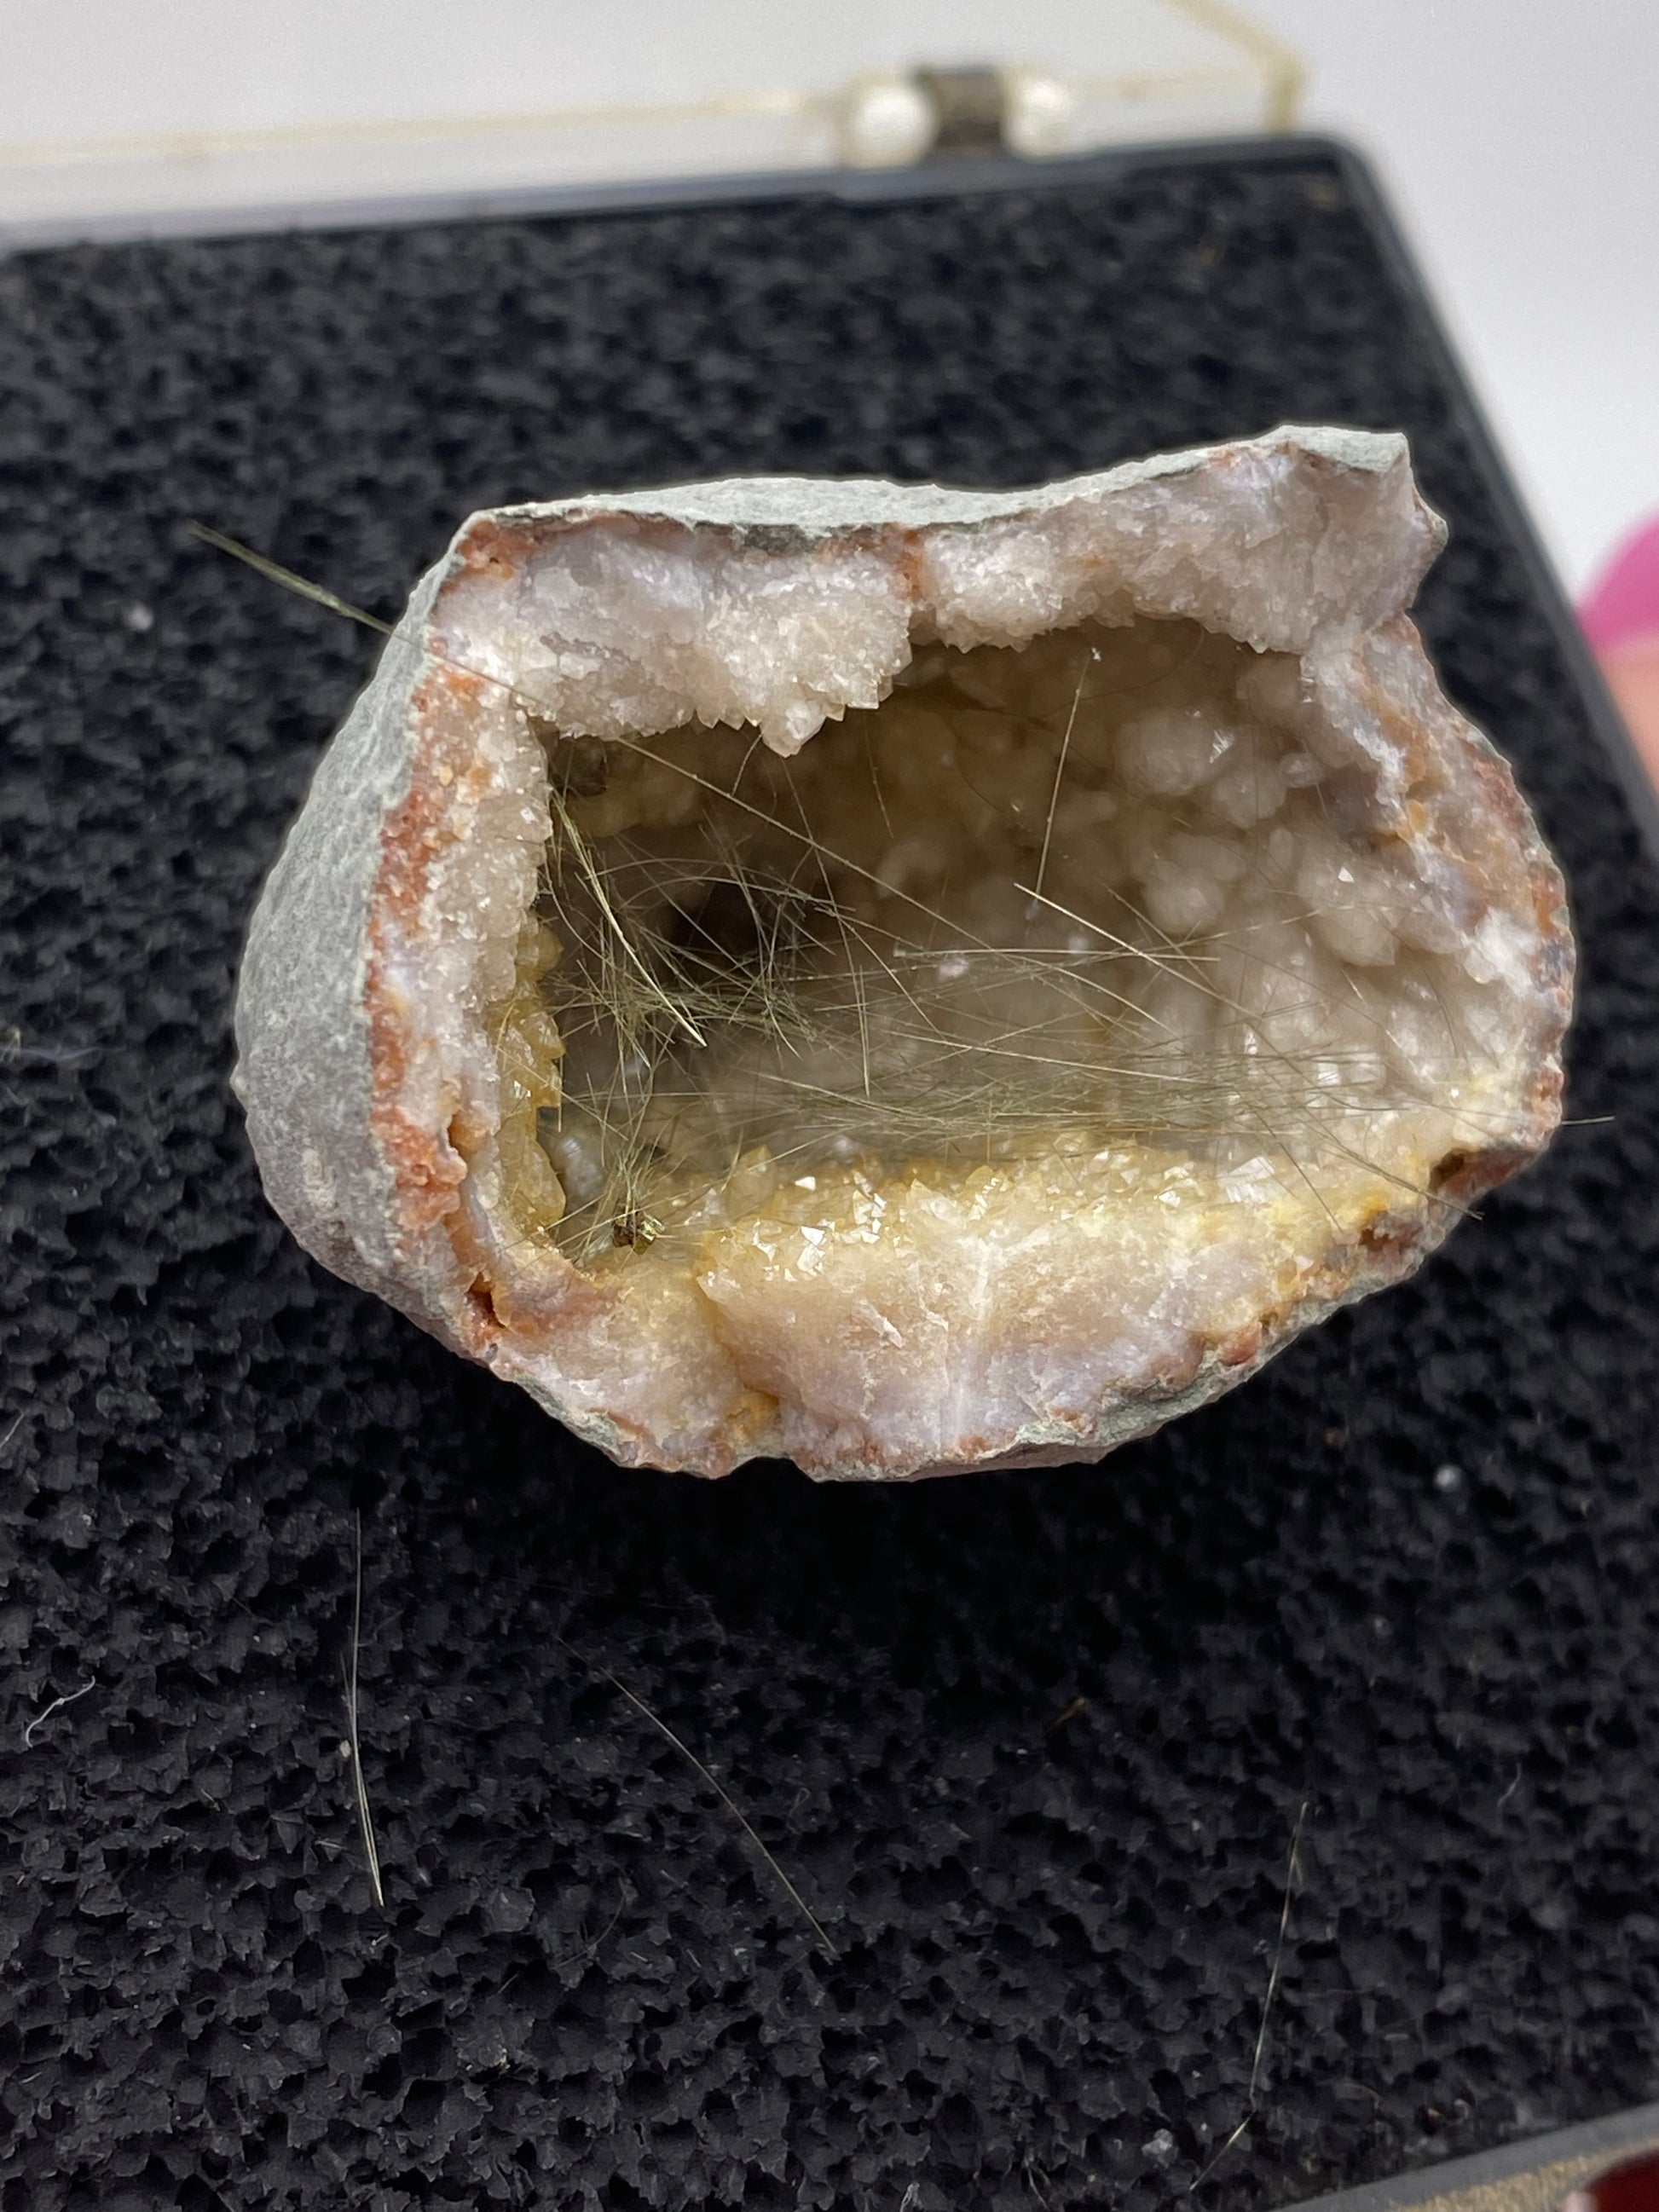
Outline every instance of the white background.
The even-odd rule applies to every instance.
[[[1577,588],[1623,531],[1659,509],[1659,3],[1638,0],[1251,0],[1255,15],[1298,46],[1312,64],[1308,118],[1352,136],[1376,159],[1537,518],[1569,581]]]
[[[1377,161],[1560,567],[1577,587],[1625,529],[1659,507],[1659,0],[1247,0],[1252,14],[1299,49],[1310,66],[1304,119],[1353,137]],[[627,95],[659,100],[717,83],[837,82],[875,58],[962,58],[942,49],[968,41],[978,57],[1110,65],[1149,0],[905,0],[902,8],[872,0],[0,0],[0,163],[47,142],[167,130],[321,124],[567,106]]]

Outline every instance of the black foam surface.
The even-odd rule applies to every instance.
[[[1419,301],[1341,159],[1299,146],[892,204],[830,201],[51,252],[0,265],[0,1151],[4,1866],[0,1881],[0,2205],[5,2212],[726,2205],[948,2212],[1172,2205],[1243,2117],[1299,1807],[1307,1824],[1255,2117],[1199,2203],[1271,2204],[1659,2094],[1655,1437],[1659,1431],[1656,877],[1593,734],[1558,627]],[[1454,536],[1421,606],[1450,690],[1508,749],[1570,873],[1586,958],[1567,1132],[1413,1283],[1329,1324],[1235,1397],[1094,1469],[826,1492],[775,1466],[714,1485],[614,1470],[501,1387],[309,1263],[265,1210],[225,1076],[238,943],[264,870],[375,642],[191,541],[196,515],[387,615],[471,507],[730,471],[873,471],[1008,485],[1290,419],[1403,427]],[[624,1681],[720,1776],[834,1939],[830,1960],[714,1793],[596,1668]],[[372,1902],[342,1736],[360,1515],[362,1765],[384,1860],[385,1907]]]

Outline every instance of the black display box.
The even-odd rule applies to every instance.
[[[1372,183],[1341,147],[1290,139],[657,195],[653,204],[21,254],[0,264],[0,1520],[8,1675],[0,2209],[845,2206],[921,2212],[1285,2203],[1638,2102],[1659,2087],[1659,1601],[1656,808]],[[766,1466],[717,1484],[615,1470],[502,1388],[312,1265],[266,1212],[227,1082],[234,969],[257,885],[375,643],[193,540],[198,518],[386,616],[473,507],[740,471],[873,473],[1007,486],[1290,421],[1401,428],[1453,535],[1419,609],[1449,691],[1508,753],[1569,876],[1584,959],[1565,1127],[1543,1164],[1488,1203],[1413,1283],[1331,1322],[1237,1395],[1094,1468],[836,1491]],[[613,1684],[625,1684],[720,1779],[830,1935],[827,1958],[719,1796]],[[361,1768],[380,1836],[384,1905],[366,1874],[342,1694],[361,1561]],[[1266,2039],[1261,2029],[1299,1820],[1298,1866]]]

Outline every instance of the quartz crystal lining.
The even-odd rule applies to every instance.
[[[1355,1180],[1421,1179],[1427,1155],[1491,1134],[1513,1009],[1469,972],[1460,914],[1395,842],[1375,837],[1289,657],[1256,654],[1186,621],[1057,632],[1023,649],[924,650],[881,707],[850,712],[790,758],[769,752],[751,729],[568,741],[544,727],[556,825],[498,1047],[521,1099],[507,1206],[526,1234],[549,1235],[586,1269],[675,1265],[713,1279],[731,1232],[751,1247],[763,1221],[789,1230],[800,1261],[823,1237],[876,1235],[893,1178],[1001,1200],[1033,1169],[1060,1195],[1173,1246],[1186,1212],[1268,1204],[1287,1221]]]

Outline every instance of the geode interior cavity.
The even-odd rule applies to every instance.
[[[1539,1152],[1557,1122],[1572,958],[1561,882],[1499,757],[1443,698],[1404,611],[1442,538],[1396,436],[1291,428],[1018,494],[986,495],[872,482],[738,481],[477,514],[418,588],[371,684],[327,753],[254,916],[238,1005],[239,1089],[270,1200],[316,1256],[510,1380],[620,1461],[719,1474],[754,1455],[785,1455],[817,1476],[876,1478],[1092,1458],[1243,1380],[1302,1327],[1413,1268],[1473,1200]]]

